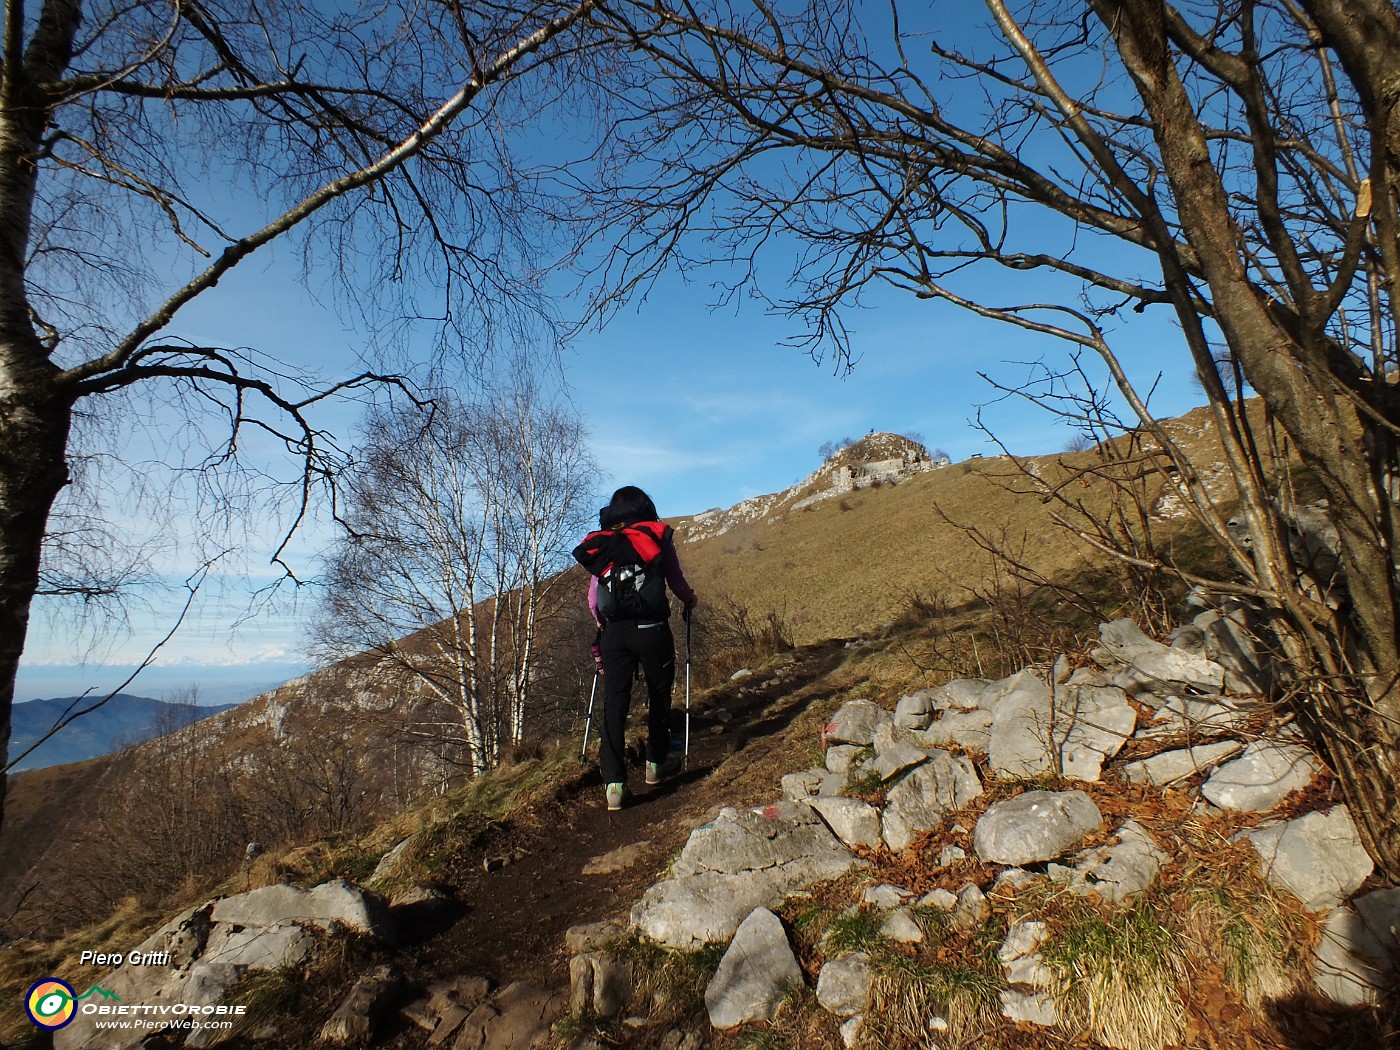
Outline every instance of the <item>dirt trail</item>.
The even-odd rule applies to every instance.
[[[446,882],[458,902],[455,916],[425,918],[394,960],[411,982],[421,985],[458,974],[486,976],[499,986],[521,979],[551,986],[567,986],[567,959],[562,948],[565,930],[577,924],[624,915],[668,859],[683,845],[691,830],[724,805],[742,802],[713,771],[730,755],[758,748],[807,705],[771,712],[774,702],[820,678],[840,661],[844,644],[838,641],[800,648],[779,675],[747,678],[707,695],[706,711],[726,710],[733,718],[725,725],[696,710],[692,718],[690,760],[687,770],[663,785],[646,787],[638,769],[632,775],[633,802],[615,814],[605,810],[597,767],[584,771],[553,802],[539,805],[494,832],[472,849]],[[634,860],[618,873],[583,875],[589,861],[636,843],[645,843]],[[484,870],[487,858],[515,858],[495,871]],[[415,1039],[393,1044],[415,1046]]]

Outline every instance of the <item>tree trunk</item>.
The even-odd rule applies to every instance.
[[[30,607],[38,585],[42,542],[53,501],[68,480],[66,453],[71,405],[55,388],[52,369],[32,331],[17,331],[10,311],[0,308],[0,759],[0,771],[8,761],[15,678],[26,639]],[[0,772],[0,824],[3,824],[7,774]]]
[[[6,47],[0,78],[0,822],[3,826],[15,677],[26,640],[30,607],[38,585],[42,544],[52,503],[68,480],[66,449],[71,421],[72,393],[57,382],[58,371],[35,330],[25,278],[29,256],[39,144],[51,118],[51,101],[40,86],[62,74],[71,59],[72,43],[82,16],[78,0],[57,0],[45,4],[24,53],[18,47],[22,5],[5,5]]]
[[[1261,577],[1276,594],[1275,629],[1295,677],[1293,699],[1302,722],[1334,770],[1371,856],[1389,879],[1400,879],[1400,802],[1390,758],[1399,743],[1400,622],[1389,494],[1377,483],[1376,468],[1388,460],[1390,414],[1384,394],[1374,382],[1333,366],[1346,353],[1328,342],[1320,317],[1310,316],[1312,288],[1301,291],[1290,316],[1250,281],[1239,230],[1192,101],[1175,68],[1160,0],[1094,0],[1149,113],[1181,221],[1211,294],[1213,316],[1248,380],[1280,423],[1327,495],[1347,581],[1348,603],[1337,611],[1308,600],[1285,556],[1268,565],[1262,551],[1273,546],[1264,531],[1278,520],[1264,493],[1255,492],[1247,513],[1257,539],[1255,557]],[[1369,405],[1387,420],[1380,423],[1357,406]]]

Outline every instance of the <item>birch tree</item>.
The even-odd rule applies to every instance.
[[[391,315],[430,318],[481,341],[488,329],[534,309],[528,274],[528,189],[510,155],[508,135],[577,82],[597,81],[580,67],[587,52],[579,24],[593,0],[504,3],[252,4],[231,0],[7,0],[0,64],[0,767],[8,738],[15,671],[24,648],[49,517],[70,476],[69,461],[94,451],[72,445],[74,421],[106,408],[126,412],[137,389],[205,421],[186,437],[207,444],[194,458],[218,490],[260,440],[276,442],[300,468],[286,483],[297,502],[334,472],[335,444],[316,423],[315,411],[327,398],[393,379],[393,370],[305,347],[282,360],[264,356],[232,330],[220,345],[197,345],[176,335],[190,305],[216,294],[219,283],[279,242],[305,252],[307,270],[332,276],[322,289],[356,307],[398,292]],[[111,580],[76,581],[49,570],[64,592],[101,594]]]
[[[613,297],[642,288],[663,268],[725,259],[739,268],[733,284],[800,320],[812,348],[847,353],[843,313],[880,285],[1064,342],[1073,354],[1097,355],[1131,427],[1143,430],[1174,495],[1229,558],[1233,573],[1205,580],[1155,554],[1146,561],[1252,604],[1263,621],[1258,634],[1288,672],[1275,699],[1304,725],[1333,768],[1369,851],[1389,878],[1400,878],[1400,579],[1396,565],[1400,414],[1396,333],[1400,262],[1400,16],[1391,0],[986,2],[980,19],[964,5],[777,2],[606,4],[594,16],[654,63],[627,91],[594,206],[631,232],[601,267]],[[1222,452],[1226,490],[1206,484],[1218,464],[1194,462],[1155,418],[1128,365],[1135,352],[1175,358],[1201,380]],[[1317,586],[1292,541],[1298,463],[1325,498],[1339,541],[1341,574]],[[1134,317],[1158,313],[1181,333],[1142,348]],[[1247,410],[1250,394],[1266,409],[1262,428]]]
[[[539,647],[546,638],[557,637],[559,632],[545,632],[561,602],[579,601],[575,582],[560,575],[567,555],[589,523],[591,506],[587,500],[597,488],[598,472],[586,448],[584,430],[578,418],[558,405],[546,403],[535,385],[517,379],[490,433],[490,451],[498,468],[490,486],[500,491],[494,500],[495,577],[492,591],[506,607],[504,620],[508,633],[508,712],[504,734],[509,743],[519,746],[526,738],[530,707],[541,671]]]
[[[464,743],[472,773],[495,767],[504,747],[524,740],[536,676],[537,647],[544,619],[564,596],[560,569],[584,521],[596,478],[579,422],[571,413],[543,399],[532,385],[516,383],[499,401],[464,402],[449,393],[435,396],[426,414],[407,407],[373,412],[366,421],[362,458],[347,477],[341,518],[346,533],[328,560],[320,631],[323,643],[333,654],[374,658],[373,686],[404,698],[395,711],[405,732],[423,735],[437,747],[444,739]],[[422,721],[422,700],[453,715],[449,721]]]

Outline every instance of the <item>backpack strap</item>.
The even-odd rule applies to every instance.
[[[601,576],[617,562],[625,560],[630,561],[628,547],[643,564],[650,565],[662,556],[664,543],[671,534],[671,527],[662,522],[636,522],[617,529],[600,530],[589,533],[581,544],[572,551],[573,557],[594,576]]]
[[[630,543],[643,563],[649,565],[661,557],[663,543],[670,531],[670,527],[660,522],[639,522],[625,526],[620,530]]]
[[[590,533],[572,552],[574,558],[592,575],[601,577],[621,557],[626,557],[626,549],[619,549],[619,544],[629,543],[619,532],[612,530],[601,530]]]

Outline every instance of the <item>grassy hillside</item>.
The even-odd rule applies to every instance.
[[[1047,485],[1062,487],[1093,518],[1134,520],[1142,508],[1159,544],[1195,543],[1153,474],[1136,489],[1140,508],[1098,477],[1096,451],[1014,461],[1004,456],[933,468],[921,447],[895,435],[873,435],[842,451],[798,487],[730,509],[675,521],[685,567],[703,602],[695,623],[696,691],[788,645],[856,638],[879,641],[864,677],[882,696],[960,676],[995,677],[1081,641],[1097,618],[1129,614],[1152,627],[1185,589],[1172,580],[1129,574],[1100,553],[1070,539],[1041,496]],[[411,751],[397,737],[408,717],[405,701],[381,682],[373,660],[362,657],[299,680],[184,732],[191,747],[146,744],[112,759],[14,778],[0,852],[0,913],[13,908],[35,880],[45,884],[27,899],[53,922],[76,922],[100,914],[133,884],[160,895],[181,884],[194,894],[205,891],[241,858],[245,838],[281,847],[333,830],[351,837],[415,800],[397,787],[419,775],[396,767]],[[572,682],[558,700],[546,735],[569,732],[571,705],[583,706],[592,669],[584,638],[565,634],[549,657]],[[172,823],[163,841],[180,840],[179,862],[143,878],[139,867],[152,861],[128,848],[141,836],[127,824],[137,812]],[[1173,424],[1182,441],[1207,465],[1214,460],[1199,412]],[[581,612],[582,578],[575,569],[568,609]],[[83,860],[97,850],[108,854],[110,863],[91,871]],[[204,834],[208,827],[248,828],[242,837]]]
[[[876,434],[845,448],[795,489],[676,523],[687,571],[703,599],[695,624],[695,686],[715,684],[781,645],[886,635],[905,626],[922,628],[900,640],[901,652],[877,677],[890,691],[959,674],[994,676],[1066,644],[1094,620],[1129,612],[1150,625],[1182,587],[1126,575],[1107,558],[1069,540],[1036,490],[1065,481],[1088,513],[1109,516],[1115,499],[1112,489],[1084,471],[1099,460],[1093,452],[1016,461],[1001,457],[934,468],[921,447],[898,436]],[[200,761],[183,761],[180,748],[145,745],[86,769],[72,782],[27,773],[14,779],[0,847],[0,913],[7,912],[37,880],[25,907],[45,913],[43,923],[78,921],[102,912],[132,883],[159,891],[177,882],[209,885],[210,862],[228,869],[242,857],[243,841],[200,834],[200,827],[232,826],[269,846],[293,841],[315,829],[354,832],[413,801],[398,785],[419,783],[436,768],[431,757],[397,768],[417,752],[400,737],[411,720],[412,698],[401,697],[365,656],[298,680],[185,732]],[[535,712],[536,733],[544,740],[565,733],[587,694],[592,669],[584,629],[565,626],[546,655],[559,684],[549,711]],[[127,856],[140,831],[128,826],[136,812],[157,814],[179,827],[180,855],[153,878],[140,877],[141,855]],[[1183,541],[1182,521],[1165,514],[1154,522],[1165,543]],[[1210,460],[1198,420],[1187,416],[1176,428]],[[583,578],[575,569],[566,608],[581,618]],[[113,861],[94,873],[83,861],[94,850],[108,851]],[[68,787],[75,781],[94,786],[79,798]],[[1144,506],[1158,503],[1149,484]]]
[[[1075,589],[1107,609],[1135,601],[1134,586],[1107,557],[1075,539],[1050,516],[1055,507],[1041,499],[1043,486],[1062,486],[1086,512],[1107,520],[1119,512],[1136,517],[1133,502],[1087,472],[1101,460],[1094,450],[1014,460],[1008,457],[972,460],[924,472],[895,483],[873,485],[793,511],[790,500],[755,520],[737,521],[721,535],[711,535],[713,522],[675,521],[685,569],[703,599],[725,596],[751,611],[777,611],[791,626],[796,643],[876,633],[908,615],[925,616],[930,609],[956,610],[1030,599],[1039,588],[1012,578],[1030,576]],[[1158,475],[1139,485],[1144,506],[1159,512],[1152,520],[1157,543],[1181,547],[1201,559],[1200,540],[1161,498],[1163,481]],[[1173,429],[1204,466],[1218,461],[1199,412],[1183,417]],[[1040,599],[1053,604],[1055,596],[1043,592]],[[799,485],[794,500],[809,489]],[[1012,574],[1012,560],[1024,569]],[[860,453],[860,442],[846,453]]]
[[[603,816],[591,767],[580,766],[572,749],[510,765],[356,836],[319,840],[260,859],[248,876],[214,889],[225,893],[277,880],[312,884],[337,875],[364,880],[387,850],[409,839],[378,888],[388,893],[428,884],[457,903],[398,945],[342,944],[305,968],[248,983],[235,1001],[252,1003],[271,1034],[234,1044],[277,1050],[313,1045],[320,1023],[368,965],[391,961],[419,990],[456,973],[483,973],[500,983],[520,979],[563,984],[567,959],[558,952],[564,928],[623,913],[665,866],[694,826],[712,818],[719,806],[771,803],[781,775],[820,760],[820,731],[840,703],[859,695],[893,703],[909,657],[943,630],[935,620],[890,629],[879,639],[857,645],[825,644],[755,662],[754,675],[695,695],[696,761],[690,774],[618,816]],[[1254,1046],[1260,1050],[1359,1050],[1386,1044],[1386,1031],[1365,1011],[1338,1011],[1304,995],[1269,1005],[1240,997],[1224,977],[1237,952],[1251,965],[1287,967],[1271,976],[1284,995],[1301,978],[1296,961],[1318,936],[1313,921],[1263,883],[1251,857],[1230,841],[1236,828],[1228,817],[1194,809],[1188,793],[1106,783],[1089,787],[1104,813],[1141,820],[1183,857],[1164,872],[1159,891],[1130,908],[1104,908],[1059,894],[1043,904],[1088,979],[1101,981],[1113,1009],[1150,1017],[1172,998],[1113,981],[1115,967],[1155,974],[1159,953],[1180,970],[1177,990],[1188,1009],[1167,1019],[1188,1031],[1192,1049]],[[1016,901],[996,899],[985,932],[936,930],[947,950],[932,969],[843,918],[847,901],[865,883],[887,881],[923,890],[991,879],[994,870],[971,861],[938,875],[924,861],[946,843],[970,848],[967,829],[958,826],[917,853],[871,856],[878,869],[795,898],[781,910],[805,959],[820,951],[822,930],[864,939],[885,967],[874,1046],[926,1047],[928,1014],[945,1013],[972,1036],[958,1044],[996,1050],[1102,1050],[1086,1032],[1020,1029],[1001,1018],[995,996],[1001,980],[994,953]],[[632,1010],[650,1024],[591,1028],[587,1017],[560,1028],[556,1050],[596,1033],[602,1044],[660,1050],[670,1031],[694,1029],[716,1050],[763,1046],[833,1050],[842,1045],[833,1018],[817,1008],[810,994],[793,1000],[774,1025],[721,1034],[709,1028],[700,994],[719,957],[716,951],[685,957],[633,944],[640,986],[659,993]],[[172,899],[158,910],[128,902],[103,923],[53,943],[21,943],[0,949],[0,988],[19,988],[34,973],[57,973],[83,984],[100,972],[72,966],[78,950],[94,943],[129,949],[179,905]],[[609,878],[579,878],[578,867],[622,844],[643,849],[641,862]],[[402,1024],[374,1045],[413,1050],[428,1044],[426,1035]],[[0,996],[0,1044],[27,1036],[14,1008]],[[733,718],[717,736],[713,712],[722,708]],[[976,804],[977,810],[1013,787],[1004,783]],[[986,612],[967,626],[987,630]]]

